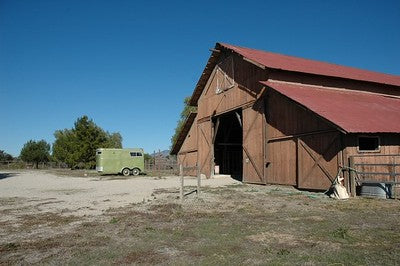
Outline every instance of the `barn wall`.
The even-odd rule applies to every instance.
[[[349,134],[346,138],[346,162],[349,163],[348,158],[354,156],[355,167],[359,172],[376,173],[390,173],[394,171],[398,173],[400,172],[400,166],[394,166],[389,164],[400,164],[400,134]],[[358,136],[378,136],[380,139],[380,150],[375,152],[362,152],[358,151]],[[383,181],[394,181],[389,175],[367,175],[362,177],[365,179],[369,179]],[[359,164],[366,164],[374,164],[376,165],[356,165]],[[390,156],[392,155],[398,155],[396,156]]]
[[[372,83],[368,82],[359,81],[329,77],[314,75],[305,73],[289,72],[291,71],[274,70],[269,73],[270,79],[291,82],[316,85],[330,87],[347,89],[365,91],[380,93],[391,95],[395,95],[400,96],[400,91],[399,87],[389,85]]]
[[[212,156],[212,120],[207,120],[198,123],[198,149],[197,164],[199,167],[200,174],[205,175],[208,179],[211,175],[211,171],[213,163]]]
[[[195,167],[197,163],[197,124],[196,119],[195,119],[182,145],[177,157],[178,161],[178,164],[180,164],[184,167]],[[197,174],[195,169],[191,169],[187,170],[184,169],[184,175],[196,176]]]
[[[186,137],[180,149],[179,154],[184,153],[190,152],[196,150],[197,150],[197,126],[196,117],[195,120],[192,124],[190,129],[186,136]]]
[[[261,95],[262,86],[258,81],[267,79],[267,75],[266,71],[259,68],[235,55],[233,55],[224,60],[232,60],[233,64],[233,72],[232,69],[232,64],[222,64],[216,67],[210,77],[198,102],[198,118],[199,120],[227,112],[238,108],[255,101]],[[233,78],[235,82],[233,87],[222,92],[216,94],[217,84],[221,84],[225,78],[224,74],[231,79]]]
[[[341,137],[339,132],[328,123],[311,112],[301,107],[289,99],[272,90],[267,92],[266,103],[266,165],[265,178],[268,183],[291,185],[297,186],[301,188],[318,189],[327,189],[331,183],[330,179],[332,179],[336,174],[341,157]]]
[[[253,105],[247,108],[243,109],[242,113],[243,119],[243,181],[250,183],[266,184],[264,176],[264,133],[265,126],[264,107],[264,102],[262,98]]]

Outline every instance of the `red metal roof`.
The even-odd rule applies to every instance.
[[[358,91],[349,91],[297,84],[267,81],[260,82],[291,99],[315,113],[336,125],[348,133],[400,133],[400,99],[398,98]]]
[[[263,51],[247,48],[222,43],[218,43],[217,46],[219,45],[228,49],[232,50],[241,55],[266,67],[276,69],[321,75],[335,77],[357,80],[379,83],[391,85],[400,86],[400,76],[391,75],[354,68],[312,60],[289,56]]]

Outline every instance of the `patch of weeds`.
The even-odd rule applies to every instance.
[[[115,224],[119,222],[119,219],[115,217],[112,217],[109,222],[111,224]]]
[[[331,233],[331,235],[335,238],[342,239],[346,240],[344,239],[349,239],[350,237],[349,233],[349,229],[348,228],[340,227],[338,228]]]
[[[7,243],[1,246],[0,247],[0,252],[11,251],[17,250],[20,246],[20,244],[12,242],[8,243]]]
[[[280,249],[277,251],[277,255],[282,256],[286,256],[291,252],[289,250],[282,248],[284,249]]]

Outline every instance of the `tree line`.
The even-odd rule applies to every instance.
[[[51,145],[44,140],[37,141],[30,140],[24,144],[20,154],[20,159],[26,162],[35,163],[37,168],[40,162],[54,161],[67,164],[71,168],[83,168],[90,169],[94,168],[96,164],[95,153],[96,149],[101,148],[122,148],[122,136],[118,133],[109,133],[94,123],[94,121],[86,116],[82,116],[75,121],[74,127],[70,129],[56,130],[54,134],[55,140],[52,146],[52,154],[50,153],[51,149]]]

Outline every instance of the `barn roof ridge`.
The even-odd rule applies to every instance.
[[[297,72],[333,77],[378,83],[389,85],[400,86],[400,76],[348,66],[328,62],[281,54],[267,51],[221,43],[216,43],[223,47],[233,51],[268,68]]]
[[[191,98],[190,104],[196,106],[207,80],[211,74],[217,62],[221,49],[226,49],[234,52],[242,56],[249,61],[256,63],[257,66],[263,66],[267,68],[295,72],[304,73],[334,78],[338,78],[388,85],[400,87],[400,76],[378,72],[347,66],[298,57],[286,55],[228,44],[220,42],[216,42],[215,49],[211,49],[212,53],[209,58],[205,68],[197,83]]]

